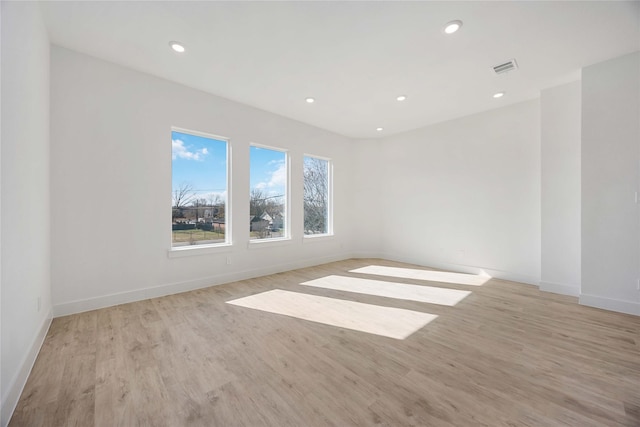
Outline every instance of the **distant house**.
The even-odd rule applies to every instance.
[[[250,216],[250,231],[261,232],[267,230],[270,224],[271,217],[266,213],[260,216]]]
[[[274,215],[270,224],[272,230],[276,230],[281,229],[284,227],[284,218],[282,214],[279,213]]]
[[[270,231],[275,230],[282,229],[284,225],[284,219],[281,214],[277,213],[272,216],[265,212],[259,216],[250,216],[250,230],[259,232],[267,230]]]

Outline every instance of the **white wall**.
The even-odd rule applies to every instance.
[[[5,422],[4,421],[3,412],[4,402],[2,390],[3,390],[2,369],[2,341],[1,337],[2,323],[2,266],[1,258],[2,256],[1,221],[2,216],[1,211],[2,204],[0,196],[0,425],[4,426]],[[0,5],[0,97],[2,93],[2,48],[1,44],[3,27],[2,24],[2,5]],[[0,102],[0,191],[1,189],[2,181],[1,177],[2,173],[1,162],[2,154],[2,102]]]
[[[50,200],[49,177],[49,41],[37,3],[2,2],[1,49],[2,72],[1,189],[2,196],[1,219],[2,250],[1,259],[1,318],[2,426],[7,424],[32,366],[49,324],[51,316],[50,273]]]
[[[639,209],[634,196],[640,187],[640,53],[634,53],[584,68],[582,72],[582,288],[580,302],[584,304],[636,314],[640,314],[640,293],[637,288],[637,281],[640,276],[640,242]]]
[[[537,284],[540,276],[540,147],[539,102],[534,100],[439,124],[384,139],[380,144],[379,166],[370,168],[367,176],[374,182],[379,182],[379,202],[373,211],[368,205],[360,205],[357,217],[373,216],[379,220],[376,228],[382,235],[381,256],[429,266],[476,272],[482,270],[493,276]]]
[[[581,208],[580,204],[581,176],[580,162],[581,152],[581,85],[580,81],[567,84],[541,91],[541,250],[541,276],[540,289],[553,292],[576,296],[580,294],[581,272]]]
[[[58,315],[305,266],[348,257],[350,250],[351,141],[344,137],[138,72],[54,46],[51,54],[52,236],[52,280],[54,312]],[[205,255],[169,258],[171,211],[171,126],[229,137],[232,150],[232,249]],[[292,241],[285,244],[262,244],[248,250],[249,146],[251,142],[288,149],[291,156],[291,211]],[[302,157],[305,153],[328,157],[334,161],[334,222],[335,238],[302,241]],[[227,257],[231,258],[231,265],[226,264]]]
[[[353,174],[353,187],[351,191],[351,195],[354,208],[351,227],[354,238],[353,243],[354,255],[363,258],[382,256],[382,237],[385,233],[384,224],[384,217],[391,212],[386,205],[386,198],[381,189],[383,177],[387,166],[381,156],[382,140],[354,140],[352,144],[354,153],[351,167]]]

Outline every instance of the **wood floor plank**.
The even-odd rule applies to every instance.
[[[454,275],[429,274],[430,269],[379,259],[352,259],[54,319],[9,426],[278,426],[357,426],[512,427],[609,426],[640,427],[640,318],[577,305],[576,298],[542,292],[532,286],[507,281]],[[278,290],[436,315],[433,321],[401,340],[229,304],[227,302],[273,290]],[[439,305],[438,288],[445,295],[470,292],[465,298]],[[413,300],[409,291],[422,285],[430,297]],[[330,277],[331,289],[300,284]],[[365,283],[378,290],[372,295],[362,286],[350,293],[349,283]],[[370,266],[402,268],[400,276],[366,274],[367,270],[389,274],[395,270]],[[393,283],[403,284],[399,297],[394,299]]]

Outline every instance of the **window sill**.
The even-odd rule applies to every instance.
[[[334,239],[336,235],[332,234],[319,234],[315,235],[304,235],[303,238],[303,243],[312,243],[316,242],[329,241]]]
[[[168,258],[175,258],[191,256],[206,255],[211,254],[232,252],[232,244],[228,244],[224,244],[206,245],[196,245],[177,247],[173,247],[168,250]]]
[[[292,240],[289,236],[286,238],[282,238],[260,239],[250,240],[247,247],[250,249],[264,248],[268,247],[281,246],[289,245]]]

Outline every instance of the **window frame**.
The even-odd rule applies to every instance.
[[[224,142],[226,146],[226,189],[225,212],[225,238],[224,242],[177,246],[173,246],[173,230],[170,230],[169,239],[169,247],[168,256],[171,258],[192,255],[203,255],[216,252],[228,252],[233,244],[232,237],[232,184],[231,180],[232,172],[232,149],[231,138],[210,133],[173,126],[171,126],[171,133],[176,132],[214,140]],[[173,159],[171,165],[171,186],[172,190],[169,197],[172,197],[173,189]],[[170,203],[171,210],[173,208],[173,199]]]
[[[302,155],[302,182],[303,192],[302,197],[303,223],[303,241],[322,240],[334,237],[334,205],[333,196],[334,192],[333,188],[334,182],[334,167],[332,159],[328,157],[305,153]],[[304,227],[304,165],[305,160],[307,157],[325,161],[327,162],[327,220],[326,233],[316,234],[306,234]]]
[[[284,235],[280,237],[258,238],[252,238],[249,226],[247,230],[248,238],[248,246],[249,248],[261,245],[276,245],[287,244],[292,240],[291,225],[291,156],[288,149],[252,142],[249,145],[249,160],[248,164],[249,174],[249,188],[247,201],[250,203],[251,197],[251,151],[252,147],[280,152],[284,154],[285,168],[286,172],[285,189],[285,194],[284,198],[285,206],[284,210],[285,220],[283,229]]]

